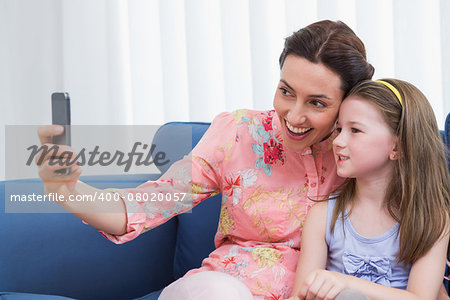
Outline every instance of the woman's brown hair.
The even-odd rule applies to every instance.
[[[369,102],[379,109],[386,123],[398,139],[397,150],[400,156],[394,163],[394,170],[385,194],[385,203],[390,214],[399,224],[399,251],[397,257],[398,261],[407,264],[413,263],[425,254],[443,234],[448,233],[450,216],[450,178],[446,160],[446,148],[441,139],[433,111],[428,101],[418,88],[407,82],[395,79],[382,79],[396,88],[402,97],[402,106],[395,94],[383,84],[373,81],[364,81],[357,85],[350,91],[348,96],[356,96]],[[344,219],[346,207],[350,205],[355,193],[356,179],[348,178],[340,188],[331,222],[333,232],[335,223],[340,213]]]
[[[351,29],[344,23],[340,21],[335,22],[328,20],[324,20],[309,25],[303,28],[286,38],[284,48],[279,59],[281,69],[285,60],[288,55],[295,55],[304,58],[313,63],[321,63],[340,76],[341,80],[341,88],[345,94],[357,83],[363,80],[371,79],[374,72],[373,66],[367,61],[365,48],[363,43]]]

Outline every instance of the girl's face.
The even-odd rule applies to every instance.
[[[281,123],[281,127],[283,143],[289,150],[297,152],[302,151],[306,148],[321,141],[325,138],[333,131],[339,108],[344,92],[341,88],[341,81],[340,76],[333,72],[321,63],[316,64],[310,62],[304,58],[293,55],[288,55],[285,60],[281,73],[281,78],[274,99],[274,107]]]
[[[337,167],[337,174],[342,177],[359,178],[387,178],[393,168],[393,160],[397,159],[396,146],[397,139],[384,120],[380,111],[372,104],[359,96],[350,96],[343,101],[339,114],[337,125],[337,130],[339,134],[333,142],[333,146]]]

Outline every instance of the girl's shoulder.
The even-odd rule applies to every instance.
[[[315,203],[310,209],[308,213],[308,218],[326,219],[327,217],[329,204],[329,200],[323,200],[325,201],[320,201]]]
[[[313,211],[313,214],[319,214],[326,217],[328,214],[332,213],[338,198],[338,194],[333,194],[328,197],[328,198],[324,200],[318,201],[312,206],[308,215]]]
[[[314,235],[316,238],[321,237],[326,238],[327,222],[327,215],[328,201],[321,201],[315,203],[310,209],[307,215],[306,220],[303,226],[303,231]]]

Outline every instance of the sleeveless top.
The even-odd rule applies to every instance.
[[[344,227],[342,227],[342,217],[340,214],[336,221],[333,233],[330,232],[332,215],[336,201],[337,200],[333,199],[328,201],[326,240],[328,247],[328,255],[326,269],[328,270],[350,275],[366,280],[386,286],[395,288],[406,289],[411,265],[405,266],[397,262],[396,257],[399,247],[397,231],[399,227],[398,222],[389,230],[380,236],[368,238],[360,235],[354,229],[348,216],[344,217]]]

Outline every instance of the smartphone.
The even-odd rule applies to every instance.
[[[64,131],[62,135],[53,136],[53,144],[62,145],[71,145],[71,131],[70,127],[71,123],[70,115],[70,98],[68,93],[53,93],[51,97],[52,105],[52,124],[55,124],[64,126]],[[55,171],[56,173],[63,174],[70,174],[70,168],[66,168]]]

